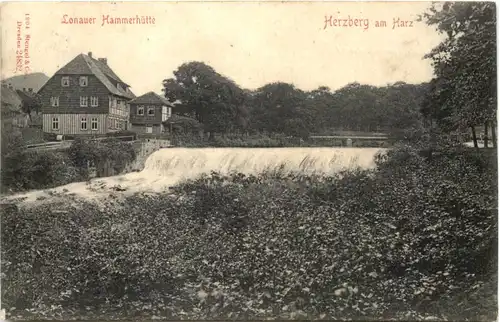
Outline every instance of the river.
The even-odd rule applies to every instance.
[[[87,182],[78,182],[55,188],[26,192],[9,198],[23,198],[25,202],[31,202],[51,199],[55,196],[77,196],[87,199],[106,198],[113,194],[127,195],[131,193],[150,192],[154,193],[164,191],[169,187],[183,180],[194,178],[204,173],[215,171],[223,173],[238,172],[246,174],[257,174],[264,171],[280,169],[287,171],[315,174],[330,174],[341,170],[355,167],[370,168],[374,166],[374,157],[376,153],[385,149],[373,148],[166,148],[155,152],[147,158],[144,168],[141,172],[136,172],[105,178],[97,178]]]

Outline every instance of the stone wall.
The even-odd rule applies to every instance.
[[[150,155],[156,151],[162,148],[166,148],[171,146],[170,140],[154,139],[143,139],[134,143],[136,150],[136,158],[135,162],[131,166],[130,171],[141,171],[144,167],[145,162]]]

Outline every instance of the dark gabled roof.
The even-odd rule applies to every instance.
[[[5,86],[2,86],[0,92],[1,109],[2,113],[8,112],[11,113],[22,113],[22,101],[21,99],[14,89],[9,88]]]
[[[174,105],[173,104],[169,102],[166,98],[159,95],[151,91],[130,101],[129,104],[147,104],[164,105],[172,107]]]
[[[126,86],[130,86],[127,84],[119,78],[109,66],[105,63],[101,61],[91,58],[93,62],[97,65],[100,70],[104,72],[108,77],[110,77],[115,80],[126,85]]]
[[[101,81],[112,94],[132,99],[136,96],[129,90],[120,89],[116,85],[117,82],[121,83],[128,87],[130,87],[116,75],[108,65],[85,54],[80,54],[56,72],[55,75],[94,75]]]

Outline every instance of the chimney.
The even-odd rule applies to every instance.
[[[88,55],[91,59],[92,57],[92,52],[88,52]]]
[[[26,88],[23,88],[23,92],[26,92]]]
[[[33,92],[33,88],[28,88],[28,92],[32,93]]]
[[[106,65],[107,65],[107,58],[98,58],[99,61]]]
[[[9,83],[8,86],[9,89],[13,89],[13,87],[11,83]]]

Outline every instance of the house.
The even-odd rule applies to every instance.
[[[157,134],[165,131],[163,123],[165,121],[172,115],[172,110],[173,104],[171,103],[165,98],[153,92],[149,92],[129,102],[130,106],[130,118],[131,130],[137,133],[152,133]]]
[[[74,136],[98,136],[128,128],[129,108],[128,102],[136,96],[131,92],[130,86],[118,77],[109,65],[106,58],[95,59],[90,51],[87,55],[80,54],[61,68],[46,82],[38,92],[42,103],[43,125],[43,132]]]
[[[27,127],[29,122],[29,116],[23,110],[23,101],[14,88],[11,85],[3,84],[0,91],[0,102],[1,114],[2,126],[12,126],[22,128]]]

